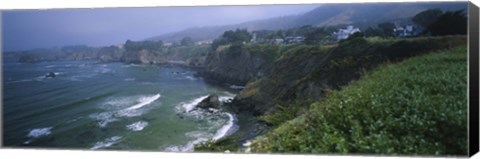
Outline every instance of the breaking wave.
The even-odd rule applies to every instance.
[[[148,122],[144,121],[138,121],[140,122],[136,122],[132,124],[126,126],[128,130],[129,129],[133,131],[139,131],[143,130],[147,125],[148,127]]]
[[[185,111],[185,112],[189,112],[193,110],[196,106],[199,103],[203,100],[209,96],[207,95],[205,96],[204,96],[197,98],[185,103],[181,103],[180,105],[182,106]]]
[[[33,129],[28,133],[27,137],[36,138],[49,135],[51,134],[51,129],[54,127],[48,127],[44,128],[39,128]]]
[[[104,103],[104,107],[109,111],[99,113],[91,114],[90,117],[98,121],[98,126],[102,127],[102,128],[106,127],[109,123],[113,122],[118,121],[120,117],[130,117],[139,116],[145,113],[147,111],[141,108],[150,104],[160,98],[161,94],[157,94],[152,96],[142,96],[137,98],[137,100],[131,100],[135,97],[130,97],[110,100]]]

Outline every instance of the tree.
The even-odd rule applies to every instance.
[[[395,24],[394,24],[390,22],[386,22],[378,24],[378,28],[381,29],[382,33],[383,31],[383,36],[393,36],[393,31],[395,27]]]
[[[346,39],[345,40],[345,41],[350,40],[355,38],[359,38],[364,37],[364,33],[360,32],[356,32],[351,35]]]
[[[239,43],[248,42],[253,38],[252,36],[247,30],[243,29],[236,29],[235,31],[231,30],[224,32],[224,34],[220,37],[216,39],[212,42],[211,48],[214,50],[217,49],[218,46],[223,45],[235,43]]]
[[[383,36],[383,31],[379,29],[375,29],[371,27],[370,27],[366,29],[364,33],[366,37],[379,36]]]
[[[297,34],[300,35],[305,35],[313,31],[314,30],[316,29],[310,25],[305,25],[303,26],[299,28],[298,27]]]
[[[317,43],[321,41],[328,36],[328,34],[325,30],[324,28],[316,28],[316,29],[304,35],[305,37],[304,43],[305,42],[307,44],[313,44]]]
[[[419,13],[412,18],[412,21],[421,26],[425,28],[426,28],[431,24],[437,20],[441,15],[442,17],[443,11],[437,8],[433,9],[431,9],[423,11]]]
[[[434,22],[427,27],[427,29],[431,34],[435,36],[454,35],[459,35],[457,34],[465,35],[467,32],[467,18],[465,14],[464,10],[459,10],[457,11],[449,11],[445,13],[441,16]]]
[[[150,50],[158,50],[162,48],[163,46],[163,41],[159,40],[160,41],[142,41],[136,42],[129,40],[127,40],[124,45],[124,48],[128,51],[139,51],[143,49]]]
[[[226,42],[230,43],[237,42],[247,42],[251,40],[252,39],[252,35],[250,35],[246,29],[237,29],[234,31],[226,31],[222,36],[226,41]]]
[[[181,44],[181,45],[185,46],[189,46],[194,45],[194,42],[191,37],[184,37],[183,39],[182,37]]]

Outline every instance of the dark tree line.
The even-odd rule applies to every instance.
[[[453,35],[465,35],[467,32],[467,18],[466,14],[464,10],[452,11],[448,11],[444,13],[439,9],[431,9],[421,12],[411,19],[415,22],[415,23],[425,28],[424,34],[436,36]]]
[[[136,42],[129,40],[128,39],[124,45],[124,48],[128,51],[139,51],[144,49],[149,50],[158,50],[162,48],[163,46],[163,41],[159,40],[160,41],[142,41]]]
[[[213,48],[211,49],[216,49],[217,47],[221,45],[232,44],[237,43],[235,44],[240,44],[244,42],[248,42],[252,39],[252,35],[245,29],[235,29],[237,30],[232,30],[224,32],[224,34],[218,38],[213,41],[211,47]]]
[[[194,42],[192,38],[190,37],[186,37],[182,38],[182,39],[180,43],[181,45],[186,46],[190,46],[194,45]]]
[[[466,14],[463,9],[458,11],[450,11],[445,13],[441,16],[434,22],[433,22],[429,25],[428,25],[427,29],[430,34],[434,36],[455,35],[466,35],[467,33],[467,19]]]

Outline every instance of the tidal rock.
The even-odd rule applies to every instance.
[[[44,78],[55,78],[56,76],[54,72],[50,72],[44,76],[46,77]]]
[[[212,95],[211,95],[206,98],[200,102],[197,106],[197,108],[199,108],[209,110],[211,108],[216,109],[220,109],[221,103],[218,97],[218,95],[214,95],[216,94]]]

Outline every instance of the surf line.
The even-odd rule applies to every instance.
[[[161,97],[160,93],[150,97],[143,97],[139,99],[139,103],[132,106],[126,109],[127,110],[132,110],[140,108],[151,103]]]

